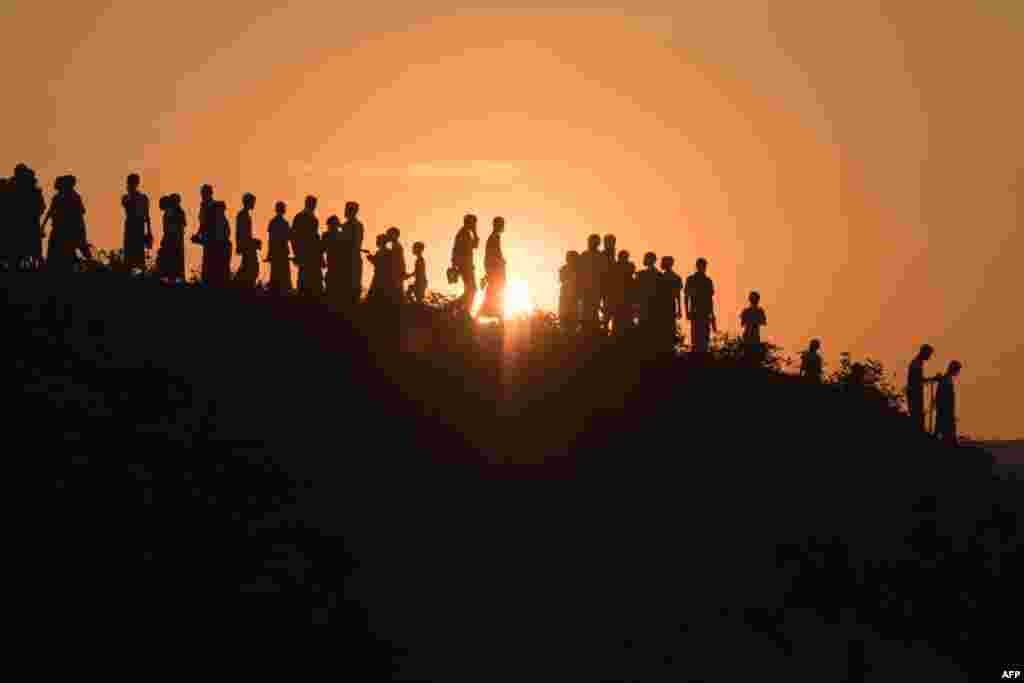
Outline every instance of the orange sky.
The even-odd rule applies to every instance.
[[[1014,0],[967,3],[858,3],[642,2],[602,9],[466,9],[440,2],[379,3],[247,2],[244,9],[188,0],[171,4],[86,0],[61,6],[0,0],[8,85],[1,164],[31,163],[49,190],[55,174],[75,173],[89,211],[90,241],[101,247],[118,246],[123,176],[137,170],[150,197],[180,191],[193,221],[200,183],[211,182],[234,213],[245,190],[258,196],[256,223],[264,231],[274,200],[285,199],[294,211],[308,192],[321,197],[321,219],[342,211],[345,199],[361,201],[369,240],[389,225],[400,226],[405,244],[425,240],[431,283],[442,289],[452,236],[466,212],[507,217],[505,247],[512,273],[528,279],[540,306],[554,305],[556,269],[568,248],[582,249],[588,232],[614,232],[637,260],[645,250],[674,255],[683,272],[702,254],[717,285],[719,319],[734,321],[750,289],[761,291],[772,339],[791,350],[820,335],[829,361],[843,351],[878,357],[900,373],[920,342],[937,347],[934,372],[955,356],[966,363],[961,384],[962,432],[993,437],[1024,437],[1019,405],[1024,325],[1015,310],[1020,283],[1024,98],[1017,73],[1024,62],[1024,3]]]

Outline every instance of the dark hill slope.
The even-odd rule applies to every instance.
[[[425,354],[392,354],[386,324],[362,316],[350,323],[318,306],[240,293],[167,288],[106,273],[59,280],[37,275],[3,275],[11,452],[29,453],[51,489],[40,506],[40,574],[51,582],[49,610],[87,618],[98,611],[147,624],[183,620],[227,625],[325,622],[367,634],[347,640],[351,667],[378,662],[401,679],[517,679],[656,680],[736,680],[736,662],[747,661],[763,676],[821,680],[891,679],[909,668],[953,680],[973,662],[1005,659],[1018,632],[1001,627],[999,617],[1020,609],[1022,498],[1019,484],[992,479],[990,457],[980,450],[944,448],[917,434],[870,395],[807,385],[774,374],[645,357],[629,345],[570,346],[538,333],[529,352],[474,339],[439,315],[428,318],[435,346]]]

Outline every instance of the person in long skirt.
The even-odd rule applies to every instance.
[[[77,260],[76,250],[80,250],[87,258],[91,258],[90,248],[87,241],[84,217],[85,208],[80,195],[75,190],[76,180],[74,176],[67,175],[56,178],[55,185],[56,194],[44,219],[44,227],[47,221],[52,220],[53,226],[49,238],[47,254],[47,269],[53,272],[62,273],[72,272]]]
[[[276,293],[283,294],[292,291],[289,238],[290,232],[290,227],[285,215],[287,208],[285,202],[279,201],[275,203],[275,215],[268,224],[268,248],[266,260],[270,263],[270,290]]]
[[[163,232],[157,258],[157,267],[160,277],[172,281],[178,281],[185,279],[185,247],[184,238],[187,220],[186,215],[181,206],[181,196],[177,194],[172,194],[161,198],[160,205],[163,215]]]
[[[150,204],[148,196],[143,193],[139,192],[140,176],[133,172],[126,179],[127,193],[122,196],[121,203],[125,213],[123,241],[124,261],[127,268],[132,269],[145,269],[145,250],[152,245],[152,229],[150,215]]]

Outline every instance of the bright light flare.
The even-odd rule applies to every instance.
[[[513,278],[507,281],[504,296],[504,319],[511,319],[530,316],[538,308],[533,300],[528,282],[521,278]],[[486,291],[482,290],[477,293],[472,312],[473,317],[477,317],[486,297]]]
[[[519,278],[515,278],[510,280],[507,284],[505,292],[504,311],[506,318],[512,318],[530,315],[535,311],[536,307],[532,299],[530,290],[527,281]]]

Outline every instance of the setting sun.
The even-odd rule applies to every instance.
[[[504,306],[505,317],[510,318],[528,315],[534,311],[535,306],[532,300],[528,283],[522,279],[512,279],[508,283],[506,288]]]
[[[512,278],[507,282],[504,295],[504,317],[508,319],[527,316],[534,312],[537,307],[532,297],[528,282],[521,278]],[[479,293],[474,302],[472,316],[482,319],[487,316],[478,316],[486,296],[486,290]]]

